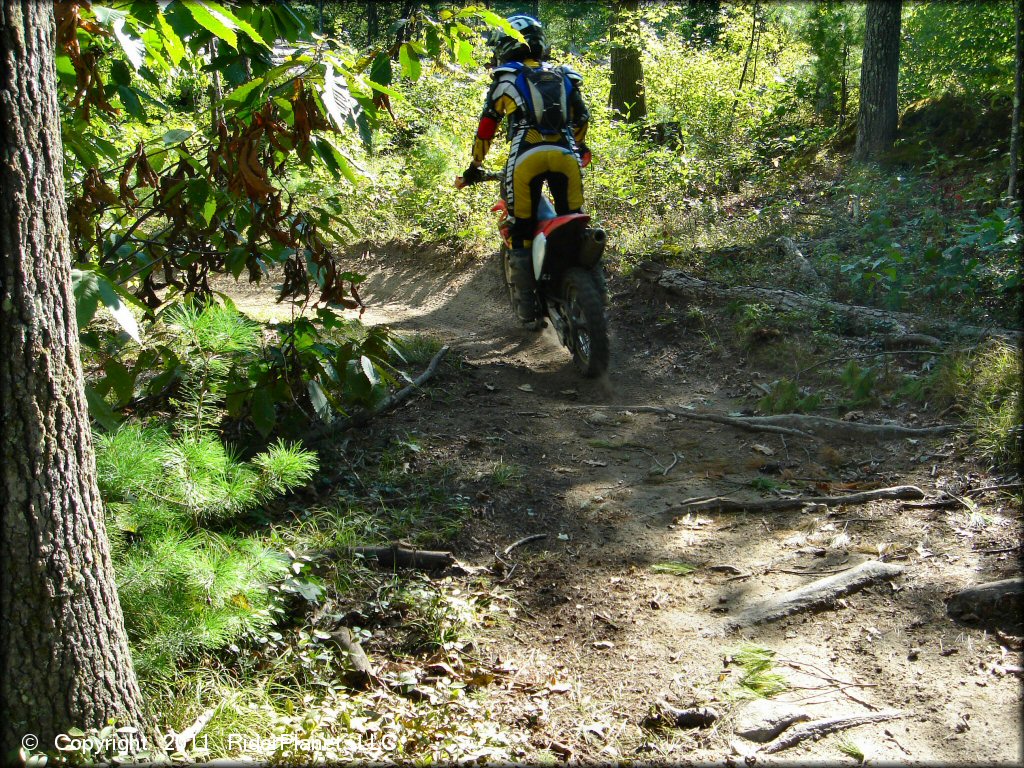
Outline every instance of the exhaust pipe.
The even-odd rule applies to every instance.
[[[600,261],[607,242],[607,234],[603,229],[593,228],[586,228],[583,233],[582,240],[579,251],[579,259],[581,264],[589,269],[594,266]]]

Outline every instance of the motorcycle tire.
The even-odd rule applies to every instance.
[[[563,292],[574,364],[581,374],[589,379],[599,377],[607,371],[610,356],[607,323],[601,294],[592,271],[575,267],[567,270],[563,279]]]
[[[509,249],[503,245],[500,250],[498,256],[500,276],[507,292],[512,315],[518,320],[518,314],[516,304],[516,295],[515,288],[512,282],[509,260]],[[533,332],[537,332],[541,330],[545,327],[545,320],[542,318],[538,318],[533,321],[522,323],[522,328],[527,331]]]

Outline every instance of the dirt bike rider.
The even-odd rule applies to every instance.
[[[523,35],[524,41],[517,40],[500,28],[492,31],[487,43],[494,49],[496,64],[474,141],[472,163],[462,176],[467,184],[483,179],[481,167],[502,119],[508,117],[511,145],[502,183],[502,194],[508,206],[512,249],[509,255],[511,280],[515,288],[515,303],[517,317],[526,324],[534,321],[539,313],[531,250],[543,183],[547,181],[557,214],[579,213],[583,205],[582,167],[590,163],[590,152],[584,142],[590,115],[580,92],[581,76],[568,66],[555,67],[543,62],[549,52],[541,23],[530,16],[517,15],[507,18],[508,23]]]

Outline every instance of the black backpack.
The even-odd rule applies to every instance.
[[[568,104],[573,85],[562,69],[542,67],[534,68],[527,66],[521,62],[510,62],[504,66],[514,68],[518,73],[515,82],[516,88],[524,100],[526,121],[543,133],[557,133],[562,131],[568,126]]]

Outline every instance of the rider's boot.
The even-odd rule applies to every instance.
[[[515,312],[520,321],[527,323],[535,321],[538,314],[538,303],[535,289],[536,283],[533,275],[532,254],[531,249],[525,248],[517,248],[509,251],[509,262],[510,280],[513,287]]]

